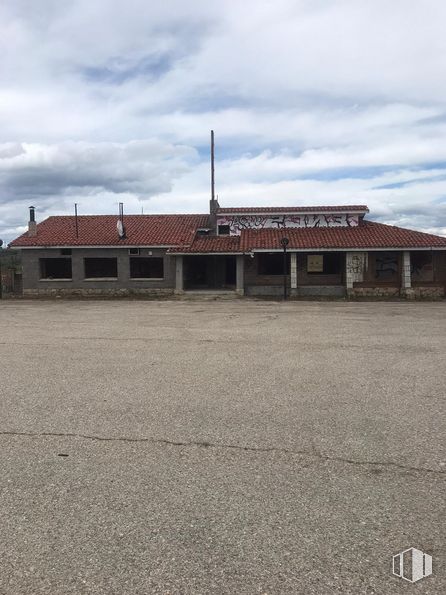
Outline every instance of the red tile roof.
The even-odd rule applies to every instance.
[[[358,227],[305,228],[280,230],[276,229],[244,230],[241,234],[241,251],[246,252],[252,250],[281,249],[280,239],[286,235],[289,240],[288,249],[363,249],[372,248],[376,249],[399,248],[446,248],[446,237],[443,237],[421,232],[364,220]]]
[[[234,253],[241,252],[240,247],[240,236],[197,236],[190,246],[183,246],[177,249],[173,248],[168,251],[171,253]]]
[[[219,208],[218,214],[249,213],[322,213],[331,212],[350,213],[363,212],[365,213],[369,211],[368,207],[364,205],[348,205],[344,206],[319,206],[275,207],[251,207],[245,208],[241,207],[229,208]]]
[[[78,216],[79,237],[76,237],[75,222],[75,216],[56,216],[50,217],[37,225],[37,236],[29,236],[26,232],[9,244],[14,247],[41,246],[176,246],[184,244],[188,245],[193,241],[197,228],[204,227],[208,224],[208,215],[130,215],[124,216],[124,223],[126,231],[126,239],[120,240],[116,228],[118,216],[108,215],[97,215],[93,216]]]
[[[170,253],[242,253],[254,250],[273,250],[280,249],[280,240],[285,233],[290,240],[289,249],[303,250],[330,249],[446,248],[446,237],[439,236],[364,220],[358,227],[331,227],[272,229],[264,228],[260,230],[248,229],[242,231],[240,236],[196,236],[197,229],[208,227],[208,215],[128,215],[124,217],[127,238],[120,241],[116,228],[117,216],[82,216],[78,217],[79,229],[79,238],[75,232],[75,218],[71,216],[50,217],[37,226],[37,236],[30,236],[26,233],[10,243],[10,247],[100,246],[162,246],[171,247]]]

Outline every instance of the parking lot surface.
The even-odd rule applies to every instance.
[[[1,595],[145,594],[354,594],[445,593],[445,468],[446,303],[391,303],[218,301],[33,301],[0,301],[0,591]],[[433,556],[433,575],[412,585],[392,575],[392,555],[413,546]]]

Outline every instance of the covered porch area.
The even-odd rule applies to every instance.
[[[285,260],[283,251],[260,251],[253,253],[251,257],[245,259],[245,278],[246,294],[254,296],[270,296],[283,297],[285,281],[287,289],[287,297],[344,297],[346,292],[345,287],[345,253],[336,251],[302,252],[288,250]]]
[[[175,289],[177,293],[187,292],[218,293],[237,293],[243,296],[243,256],[230,254],[188,254],[188,255],[176,255],[176,285]]]
[[[192,255],[184,257],[183,268],[183,287],[185,291],[192,290],[222,290],[235,291],[236,285],[236,257],[232,255]]]

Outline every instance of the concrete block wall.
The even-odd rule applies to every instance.
[[[348,296],[352,298],[360,298],[367,297],[384,299],[398,297],[411,300],[422,299],[440,299],[445,297],[446,293],[443,287],[428,286],[426,287],[398,288],[394,287],[356,287],[348,292]]]
[[[306,253],[294,253],[290,252],[290,275],[287,276],[287,287],[293,290],[291,293],[299,296],[301,288],[304,295],[337,295],[344,294],[343,287],[344,282],[342,270],[339,274],[328,275],[320,274],[308,274],[306,271]],[[249,257],[245,257],[244,265],[245,277],[245,293],[248,295],[276,296],[283,295],[283,275],[258,275],[258,258],[256,254],[253,258]],[[303,290],[303,287],[307,287],[307,291]]]
[[[97,249],[93,248],[72,248],[72,257],[73,280],[40,280],[39,258],[61,257],[60,249],[31,249],[22,251],[23,283],[23,292],[25,296],[65,296],[74,295],[87,296],[98,295],[110,296],[133,295],[166,296],[174,293],[175,288],[181,292],[182,288],[178,282],[182,269],[176,257],[167,255],[166,249],[141,248],[141,256],[156,256],[164,258],[164,280],[130,280],[130,266],[128,248]],[[299,253],[292,257],[291,275],[287,279],[289,296],[346,296],[354,298],[369,297],[375,298],[404,297],[408,299],[437,299],[445,297],[446,281],[446,251],[433,251],[434,282],[430,284],[419,283],[410,287],[404,287],[402,275],[403,256],[400,257],[400,275],[397,283],[393,284],[376,286],[374,278],[370,271],[365,273],[363,282],[353,282],[353,287],[347,287],[347,266],[341,283],[339,277],[322,279],[323,275],[309,276],[303,271],[306,253]],[[258,275],[257,260],[248,256],[238,256],[237,267],[237,292],[241,295],[282,297],[283,293],[283,275]],[[84,257],[116,257],[118,261],[118,280],[84,280]]]
[[[312,253],[297,253],[297,286],[340,286],[344,284],[343,263],[345,257],[343,252],[340,254],[341,262],[341,268],[339,273],[335,274],[321,274],[307,273],[307,255]]]
[[[24,296],[81,295],[108,295],[151,294],[156,295],[173,293],[175,285],[175,258],[166,254],[166,249],[159,249],[141,248],[140,256],[162,257],[164,261],[164,278],[160,280],[135,280],[130,278],[130,256],[127,248],[72,248],[72,280],[40,280],[40,273],[39,258],[61,257],[60,249],[32,249],[22,250],[23,284],[23,292]],[[95,258],[112,257],[117,258],[118,276],[116,280],[86,280],[84,276],[84,258]]]
[[[368,297],[379,298],[400,297],[400,287],[388,287],[382,286],[380,287],[355,287],[349,291],[349,297]]]

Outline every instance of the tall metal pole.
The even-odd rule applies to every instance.
[[[215,179],[214,158],[214,132],[215,131],[211,130],[211,198],[213,202],[215,199]]]
[[[75,222],[76,238],[80,237],[79,236],[78,219],[78,206],[76,202],[75,204]]]

